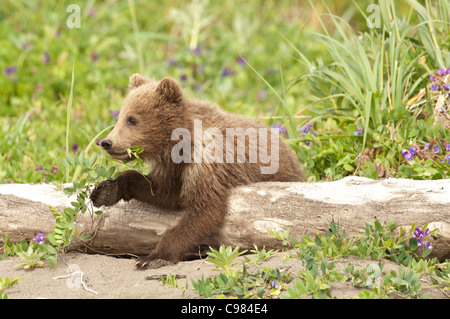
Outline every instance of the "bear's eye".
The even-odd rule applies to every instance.
[[[138,123],[137,119],[134,117],[130,116],[131,117],[128,117],[126,122],[128,122],[126,123],[133,126],[136,125]]]

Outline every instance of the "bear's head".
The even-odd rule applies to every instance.
[[[117,123],[114,128],[105,139],[101,140],[101,145],[109,154],[113,158],[124,161],[131,160],[127,153],[127,149],[136,146],[144,147],[144,152],[140,154],[140,157],[149,161],[157,160],[161,157],[163,152],[170,151],[171,135],[173,130],[183,125],[183,94],[181,89],[176,81],[170,78],[165,78],[158,82],[137,74],[130,76],[129,87],[129,92],[124,100],[119,114]]]

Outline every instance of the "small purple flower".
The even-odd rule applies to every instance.
[[[42,165],[37,164],[35,168],[35,172],[36,171],[44,170],[44,166]]]
[[[276,289],[279,289],[279,287],[276,283],[276,281],[272,281],[272,282],[271,286]]]
[[[95,144],[99,146],[101,146],[103,139],[99,141],[95,141]]]
[[[287,134],[287,130],[283,125],[282,123],[276,123],[278,124],[273,124],[269,127],[276,129],[278,129],[280,135],[281,134],[285,136],[285,137],[289,138]]]
[[[118,110],[108,110],[108,111],[111,115],[112,117],[117,119],[118,116],[120,111]]]
[[[439,160],[440,163],[445,163],[443,162],[449,161],[446,163],[450,164],[450,154],[446,154],[446,156],[442,159]]]
[[[359,126],[356,126],[357,130],[358,131],[353,131],[353,133],[355,136],[359,136],[362,135],[363,128]]]
[[[430,249],[431,250],[433,248],[430,242],[427,242],[427,244],[425,246],[426,249]]]
[[[432,73],[431,75],[430,73],[430,79],[429,77],[430,81],[432,81],[433,82],[437,80],[435,78]]]
[[[402,157],[403,155],[407,161],[413,160],[412,159],[415,155],[415,147],[413,146],[411,146],[409,150],[403,149],[401,153]]]
[[[74,144],[72,147],[72,150],[75,154],[78,150],[79,146],[78,144]]]
[[[312,128],[314,124],[312,123],[308,123],[299,130],[303,133],[303,136],[309,132],[311,128],[311,132],[313,135],[317,135],[317,132],[312,129]]]
[[[435,154],[439,154],[440,152],[440,150],[439,145],[435,145],[433,149],[433,151]]]
[[[15,66],[12,66],[5,68],[3,71],[7,77],[8,76],[14,83],[16,83],[18,82],[18,78],[13,74],[17,71],[17,67]]]
[[[446,143],[446,151],[450,151],[450,143]]]
[[[43,54],[44,57],[42,61],[42,65],[43,63],[44,65],[50,63],[51,59],[50,55],[49,55],[48,51],[44,51]]]
[[[412,236],[412,238],[419,238],[423,237],[422,232],[419,228],[415,228],[414,232]]]
[[[42,230],[39,230],[39,234],[34,238],[31,240],[34,241],[38,244],[41,245],[44,243],[44,236]]]
[[[412,236],[412,238],[422,238],[426,235],[429,235],[430,233],[430,231],[428,227],[425,231],[420,230],[419,228],[415,228],[414,232]]]
[[[189,52],[193,53],[196,57],[201,57],[202,53],[202,49],[200,44],[198,44],[194,49],[190,48],[189,47]]]
[[[15,66],[11,66],[9,67],[8,67],[3,70],[5,74],[9,77],[10,77],[17,71],[17,67]]]
[[[182,74],[180,77],[180,81],[182,82],[186,82],[187,80],[187,75],[186,74]]]
[[[446,70],[442,68],[438,70],[437,73],[438,76],[442,76],[446,74]]]
[[[446,91],[450,91],[450,83],[449,85],[445,85],[445,87],[444,87]]]
[[[423,245],[423,240],[422,239],[418,239],[417,242],[417,247],[419,247]]]
[[[222,69],[221,76],[223,77],[233,75],[236,73],[230,68],[226,67]]]
[[[430,90],[433,91],[438,91],[440,89],[440,85],[438,84],[433,84],[430,86]]]
[[[177,64],[177,60],[172,58],[168,60],[167,65],[169,67],[171,67]]]
[[[245,58],[241,56],[240,56],[236,58],[236,62],[240,65],[244,67],[247,65]]]

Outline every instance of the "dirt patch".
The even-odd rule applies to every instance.
[[[133,260],[117,258],[101,255],[92,255],[72,252],[64,255],[65,263],[60,260],[54,268],[48,267],[27,270],[13,267],[23,261],[18,258],[8,258],[0,261],[0,278],[22,277],[16,285],[4,291],[10,299],[32,298],[75,299],[188,299],[201,298],[198,294],[192,290],[191,279],[197,280],[203,277],[214,276],[218,274],[211,263],[200,260],[181,262],[176,265],[166,266],[158,269],[136,270]],[[274,268],[278,266],[286,272],[291,272],[291,278],[295,277],[301,267],[301,262],[294,258],[287,261],[284,253],[280,252],[275,254],[260,267],[269,267]],[[363,288],[354,287],[349,280],[342,283],[334,282],[331,291],[332,296],[338,298],[357,298],[359,293]],[[174,288],[162,285],[161,281],[155,278],[169,274],[178,274],[181,278],[176,280],[181,288]],[[352,264],[357,268],[367,265],[368,261],[362,261],[356,258],[347,258],[335,262],[337,270],[342,270],[345,264]],[[429,298],[446,298],[439,289],[425,289],[423,293],[429,293]],[[83,286],[80,275],[69,278],[55,278],[69,275],[68,267],[73,272],[82,272],[87,291]],[[382,271],[387,273],[392,269],[398,272],[398,266],[387,261]],[[423,287],[432,286],[431,281],[425,277],[421,279]],[[183,289],[187,282],[189,289]],[[393,294],[389,296],[394,298],[399,297]],[[289,285],[293,287],[294,279]],[[286,291],[281,294],[288,295]],[[376,261],[370,262],[376,265]]]

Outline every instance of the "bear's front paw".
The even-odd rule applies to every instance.
[[[111,206],[115,204],[120,200],[119,187],[119,183],[115,180],[106,180],[98,185],[91,193],[90,198],[95,207],[107,206]]]
[[[162,259],[154,259],[150,257],[143,257],[136,260],[135,264],[138,269],[155,269],[174,264],[173,262]]]

